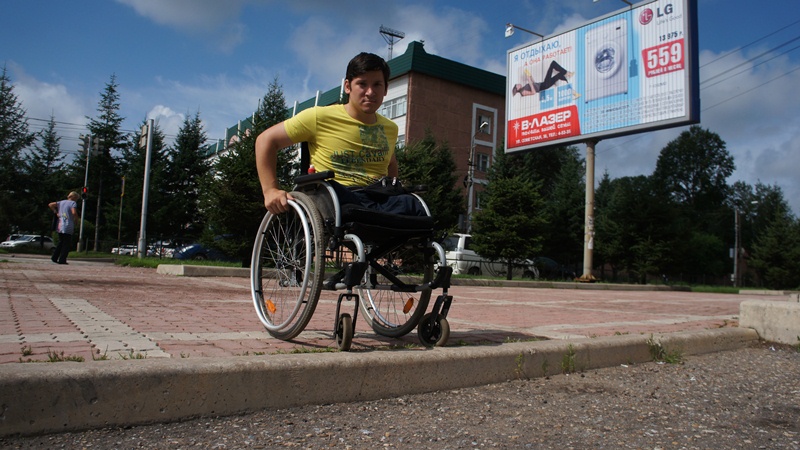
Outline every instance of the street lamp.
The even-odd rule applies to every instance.
[[[489,126],[488,122],[485,121],[480,124],[478,131],[474,133],[471,139],[471,144],[468,165],[467,188],[468,186],[468,204],[467,227],[467,232],[471,231],[473,208],[474,187],[475,147],[476,147],[475,138],[479,133],[483,133],[485,128]]]
[[[544,37],[543,35],[527,29],[508,23],[506,24],[505,33],[505,37],[507,38],[511,37],[514,33],[515,28],[537,36],[543,39]]]

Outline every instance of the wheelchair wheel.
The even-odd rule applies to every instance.
[[[337,329],[335,335],[338,347],[342,351],[349,351],[351,346],[354,333],[354,326],[350,314],[344,313],[339,316],[337,324]]]
[[[418,337],[421,343],[426,347],[443,346],[447,343],[450,333],[449,323],[446,318],[437,314],[435,318],[432,313],[428,313],[420,320],[418,330]]]
[[[420,292],[399,292],[391,289],[391,282],[371,264],[366,273],[363,282],[357,289],[360,299],[360,308],[365,319],[376,333],[388,337],[402,337],[414,329],[427,308],[432,290],[426,289]],[[433,276],[433,256],[424,252],[419,246],[408,243],[376,260],[375,263],[405,282],[417,285],[430,282]]]
[[[322,218],[307,195],[297,192],[291,192],[295,200],[289,202],[290,208],[288,212],[277,215],[267,213],[263,219],[256,237],[251,263],[251,291],[257,314],[269,333],[276,338],[287,340],[294,338],[306,327],[316,307],[319,298],[324,272],[324,242]]]

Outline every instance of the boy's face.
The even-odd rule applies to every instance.
[[[383,72],[379,70],[375,70],[363,74],[356,77],[351,80],[345,80],[345,91],[349,96],[349,104],[358,111],[364,114],[374,114],[380,107],[387,93],[387,87],[384,80]]]

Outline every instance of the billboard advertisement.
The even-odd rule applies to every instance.
[[[697,62],[696,21],[697,0],[657,0],[637,4],[588,23],[576,29],[511,50],[507,52],[506,133],[506,153],[607,138],[699,122],[699,82]]]

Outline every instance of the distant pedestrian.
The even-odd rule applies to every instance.
[[[58,243],[51,258],[54,263],[63,264],[67,264],[67,257],[72,244],[72,234],[74,233],[75,225],[79,219],[76,202],[81,196],[75,191],[69,193],[66,200],[50,203],[48,206],[58,217],[57,231],[59,236]]]

